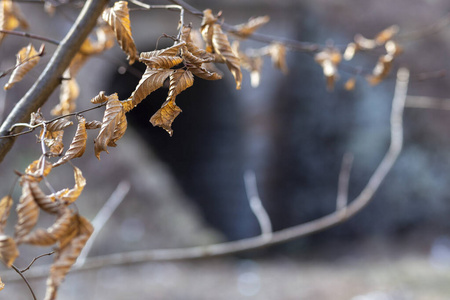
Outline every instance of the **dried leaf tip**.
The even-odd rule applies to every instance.
[[[14,70],[11,75],[7,84],[6,83],[3,89],[8,90],[13,87],[15,83],[20,82],[28,72],[36,66],[40,59],[40,57],[43,53],[43,49],[41,46],[41,52],[37,52],[33,45],[31,43],[26,47],[22,48],[16,55],[16,65]]]

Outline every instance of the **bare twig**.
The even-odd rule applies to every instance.
[[[40,255],[34,258],[26,268],[22,270],[19,271],[22,273],[23,273],[30,269],[31,266],[39,259],[45,256],[49,256],[54,254],[55,252],[56,251],[51,251],[51,252]]]
[[[33,39],[39,40],[50,43],[55,45],[59,45],[61,43],[58,41],[53,39],[38,35],[29,33],[27,32],[16,31],[0,29],[0,33],[8,34],[13,35],[20,36]]]
[[[244,180],[247,197],[252,211],[256,217],[259,223],[261,230],[261,235],[265,238],[270,240],[272,233],[272,225],[269,217],[267,212],[264,208],[258,193],[256,182],[256,177],[254,172],[248,169],[244,174]]]
[[[31,113],[35,111],[44,104],[52,93],[60,83],[62,75],[79,49],[82,43],[87,37],[95,25],[99,16],[108,2],[107,0],[87,0],[77,19],[66,36],[60,43],[50,61],[38,79],[34,84],[16,105],[0,128],[0,136],[4,136],[18,132],[9,132],[9,128],[17,123],[23,123],[27,121]],[[0,139],[0,163],[14,144],[15,138],[10,138],[6,139]]]
[[[408,95],[406,99],[405,107],[410,108],[420,108],[431,109],[450,110],[450,98],[437,98],[422,96],[410,96]]]
[[[36,296],[33,290],[28,281],[19,269],[13,265],[10,266],[14,269],[15,273],[16,272],[20,275],[23,281],[25,282],[29,289],[31,293],[34,300],[37,300]]]
[[[128,193],[130,189],[130,183],[126,181],[122,181],[111,195],[97,214],[95,218],[93,219],[92,224],[95,230],[84,247],[75,264],[74,267],[78,268],[84,265],[87,256],[97,236],[116,209],[124,199]]]
[[[274,245],[309,235],[324,230],[342,223],[357,214],[372,200],[374,195],[397,159],[401,151],[403,142],[403,124],[402,120],[409,79],[409,70],[402,68],[397,71],[397,80],[392,105],[390,122],[391,126],[391,134],[390,145],[385,155],[366,185],[358,196],[341,211],[335,211],[318,219],[272,233],[272,237],[269,241],[262,235],[237,241],[194,247],[174,249],[159,249],[128,252],[89,258],[82,267],[73,270],[84,270],[100,268],[106,266],[119,265],[152,261],[169,261],[194,259],[227,255]],[[34,268],[29,271],[34,273],[27,277],[43,277],[47,275],[48,265],[40,269]],[[11,278],[6,272],[3,277]]]
[[[341,170],[339,175],[338,184],[338,189],[336,203],[336,210],[341,210],[346,208],[348,203],[347,204],[348,198],[348,192],[350,173],[353,161],[353,155],[350,153],[345,153],[342,161]]]

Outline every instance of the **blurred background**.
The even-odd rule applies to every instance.
[[[331,42],[342,49],[359,33],[370,39],[390,25],[398,24],[404,53],[395,60],[392,75],[374,88],[361,77],[357,78],[355,91],[346,91],[342,84],[354,74],[345,71],[352,65],[370,71],[378,60],[379,52],[364,53],[342,66],[334,92],[328,92],[321,68],[309,53],[287,52],[289,74],[285,75],[271,65],[269,58],[265,61],[259,88],[251,88],[249,75],[245,70],[242,89],[237,91],[231,75],[223,68],[225,79],[213,82],[196,79],[194,85],[176,98],[183,111],[173,123],[174,137],[148,123],[149,119],[165,100],[167,89],[162,88],[152,94],[128,115],[129,128],[117,147],[102,155],[99,163],[93,154],[93,135],[83,157],[73,161],[82,171],[88,182],[77,204],[80,213],[92,220],[120,182],[130,183],[130,191],[96,238],[89,257],[136,250],[186,247],[242,239],[260,234],[259,224],[249,207],[243,177],[245,170],[255,171],[259,195],[276,231],[321,217],[335,210],[338,178],[342,159],[347,151],[354,155],[349,192],[350,200],[358,195],[381,160],[388,147],[390,107],[394,89],[395,70],[402,65],[412,70],[408,95],[444,99],[449,97],[449,76],[433,76],[450,70],[450,29],[448,25],[437,31],[428,31],[428,27],[449,17],[450,4],[446,0],[312,1],[189,1],[200,10],[211,8],[215,13],[221,10],[225,21],[231,24],[245,23],[252,16],[270,15],[271,21],[260,29],[261,33],[324,45]],[[450,189],[448,173],[450,169],[450,122],[448,110],[408,107],[404,115],[405,142],[403,152],[370,205],[352,219],[329,230],[277,246],[224,258],[179,262],[142,263],[124,266],[106,266],[99,269],[70,274],[61,288],[60,299],[288,299],[346,299],[359,300],[448,299],[450,292]],[[127,99],[138,82],[143,69],[138,63],[131,67],[126,66],[125,56],[117,46],[102,56],[90,60],[77,77],[81,90],[77,110],[91,107],[89,100],[103,90],[108,94],[118,91],[120,99]],[[170,11],[135,11],[130,12],[133,35],[139,51],[154,51],[158,38],[163,34],[175,35],[179,13]],[[70,5],[64,6],[49,20],[38,4],[20,3],[32,26],[31,32],[61,40],[77,13]],[[1,192],[7,194],[14,180],[13,170],[22,170],[40,155],[35,133],[20,137],[0,167],[2,177]],[[24,283],[13,276],[4,277],[5,267],[0,267],[0,275],[7,286],[0,293],[6,299],[31,299]],[[8,36],[0,48],[2,70],[14,64],[14,53],[30,41],[21,37]],[[2,95],[6,113],[39,75],[39,68],[26,80]],[[54,170],[48,179],[57,189],[73,185],[71,166],[65,165]],[[15,265],[26,266],[31,258],[47,251],[24,246]],[[40,299],[44,295],[45,277],[29,280]],[[59,100],[56,92],[43,109],[45,115]],[[266,45],[253,41],[243,41],[241,47],[259,48]],[[84,114],[89,119],[101,119],[103,111],[94,111]],[[198,29],[201,20],[187,14],[186,18]],[[159,39],[158,49],[170,45],[171,40]],[[50,264],[52,257],[40,259],[36,264]],[[20,198],[20,189],[15,187],[14,198]],[[161,0],[150,4],[167,4]],[[55,49],[48,45],[49,54]]]

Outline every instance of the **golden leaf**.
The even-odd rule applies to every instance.
[[[68,68],[63,75],[64,79],[61,84],[59,97],[60,101],[58,105],[57,105],[51,110],[51,114],[55,116],[60,116],[64,115],[69,114],[75,111],[76,107],[76,100],[78,97],[80,92],[78,84],[74,77],[70,72]]]
[[[96,129],[101,128],[102,122],[97,120],[93,120],[93,121],[86,122],[85,126],[88,130],[92,129]]]
[[[20,243],[21,239],[30,232],[37,222],[39,215],[39,208],[34,199],[30,186],[30,181],[26,180],[22,182],[22,194],[19,200],[19,202],[16,208],[18,218],[17,223],[15,227],[15,236],[18,243]]]
[[[262,55],[257,54],[256,56],[249,56],[244,53],[241,51],[239,51],[239,43],[238,41],[234,41],[232,45],[232,48],[234,52],[238,54],[240,61],[241,67],[249,71],[250,72],[251,86],[255,88],[255,87],[259,86],[260,79],[260,75],[262,70],[263,64],[263,60],[261,56]]]
[[[351,91],[354,90],[356,83],[356,78],[354,77],[352,77],[348,79],[344,85],[345,90]]]
[[[80,157],[84,154],[86,146],[87,138],[87,134],[85,124],[86,120],[83,116],[78,116],[78,124],[76,132],[74,137],[69,147],[64,156],[57,161],[53,166],[54,167],[58,166],[76,157]]]
[[[115,2],[113,7],[105,9],[101,17],[112,27],[119,45],[122,49],[128,56],[127,58],[132,65],[137,57],[137,50],[134,41],[132,37],[128,6],[126,1],[119,1]]]
[[[120,115],[120,117],[115,129],[113,135],[111,139],[108,143],[107,145],[111,147],[116,147],[116,143],[115,142],[121,138],[124,134],[127,128],[127,121],[126,116],[124,110]]]
[[[190,30],[192,28],[188,26],[184,26],[182,31],[181,40],[187,44],[181,48],[181,52],[182,56],[186,63],[190,64],[194,64],[209,63],[214,61],[215,59],[214,55],[207,51],[203,49],[203,45],[201,42],[201,37],[196,37],[199,32]]]
[[[214,32],[213,26],[217,20],[218,18],[212,14],[212,10],[210,9],[205,9],[203,12],[203,17],[200,29],[201,34],[205,43],[206,43],[206,48],[205,48],[207,52],[213,52],[213,48],[214,49],[212,40],[213,38],[213,30]]]
[[[52,197],[45,195],[42,191],[37,182],[30,182],[30,187],[31,193],[36,203],[39,207],[41,209],[48,213],[53,214],[58,214],[60,213],[62,208],[63,208],[62,202],[58,199],[52,199]]]
[[[144,63],[150,68],[156,68],[169,69],[181,63],[184,60],[179,56],[177,56],[179,52],[181,47],[186,43],[182,42],[169,47],[164,49],[148,52],[141,52],[139,60]]]
[[[5,196],[0,200],[0,234],[3,233],[6,226],[6,223],[9,216],[11,207],[13,203],[13,200],[11,196],[9,195]]]
[[[394,57],[398,56],[399,55],[403,52],[403,48],[397,43],[391,40],[385,43],[385,47],[387,54],[391,55]]]
[[[334,84],[338,76],[338,72],[337,67],[340,62],[342,57],[340,51],[336,48],[332,47],[328,47],[315,55],[315,61],[320,64],[323,70],[323,73],[326,79],[327,83],[327,90],[331,92],[334,88]]]
[[[61,131],[47,132],[44,142],[49,148],[49,154],[53,156],[60,156],[62,153],[64,149],[63,138],[64,131],[62,129]]]
[[[355,35],[354,39],[357,51],[358,50],[369,50],[374,49],[377,45],[377,44],[375,40],[366,38],[360,34],[356,34],[358,35]]]
[[[38,246],[51,246],[64,237],[70,234],[73,229],[73,225],[76,221],[77,216],[71,209],[66,209],[64,213],[59,216],[53,225],[46,229],[39,228],[34,231],[23,238],[22,242]]]
[[[393,38],[399,31],[399,26],[397,25],[391,25],[391,26],[383,30],[375,36],[374,40],[378,45],[382,45]]]
[[[73,125],[73,122],[71,121],[67,118],[59,118],[61,119],[57,119],[47,124],[46,127],[47,131],[59,131],[63,130],[68,127]]]
[[[348,44],[344,52],[343,57],[344,59],[348,61],[351,60],[359,49],[357,45],[357,44],[356,44],[352,42]]]
[[[151,93],[159,88],[163,85],[165,81],[175,70],[169,69],[155,69],[147,68],[141,79],[133,92],[128,100],[123,102],[125,112],[128,112],[136,106]]]
[[[100,153],[105,150],[108,153],[107,147],[110,141],[114,139],[114,134],[119,123],[122,118],[122,114],[125,114],[121,101],[120,102],[117,97],[117,94],[112,94],[116,96],[108,100],[102,122],[102,126],[97,137],[94,141],[95,144],[94,149],[96,157],[100,160]]]
[[[18,251],[16,243],[14,239],[10,237],[3,234],[1,234],[0,237],[0,259],[9,269],[19,255],[19,251]]]
[[[65,247],[59,249],[55,257],[55,260],[50,269],[50,274],[47,280],[47,288],[45,298],[47,300],[56,299],[58,288],[62,282],[72,266],[75,262],[93,231],[93,226],[84,218],[78,215],[76,224],[77,222],[76,234]]]
[[[194,80],[191,72],[182,69],[178,69],[170,75],[170,85],[168,97],[159,110],[151,117],[150,121],[153,126],[159,126],[165,129],[172,137],[173,131],[171,127],[172,123],[177,116],[181,113],[181,109],[176,105],[175,100],[176,96],[186,89],[193,85]]]
[[[242,75],[240,68],[240,60],[233,52],[227,37],[222,31],[220,24],[213,24],[213,32],[212,43],[214,47],[215,52],[217,52],[225,61],[228,68],[234,77],[236,82],[236,89],[241,89]]]
[[[391,69],[394,56],[390,54],[386,54],[379,57],[379,59],[372,72],[372,74],[366,77],[367,81],[372,85],[376,85],[378,84],[389,75]]]
[[[0,291],[4,289],[5,285],[2,281],[0,276]]]
[[[288,72],[288,68],[286,62],[286,47],[282,44],[278,43],[274,43],[269,46],[269,54],[270,54],[273,65],[280,70],[285,74],[289,73]]]
[[[265,24],[269,22],[270,18],[270,17],[266,15],[267,16],[262,16],[251,18],[245,23],[234,26],[234,29],[230,32],[233,34],[237,36],[242,38],[246,38],[251,35],[255,31]]]
[[[10,0],[2,0],[0,4],[0,29],[7,30],[13,30],[19,26],[27,30],[29,26],[25,17],[17,4]],[[0,44],[6,34],[0,33]]]
[[[16,66],[10,77],[10,78],[7,84],[5,84],[4,89],[7,90],[13,87],[14,84],[22,80],[25,75],[32,69],[36,66],[40,59],[40,55],[31,43],[26,47],[22,48],[16,55]]]
[[[57,192],[50,195],[48,196],[52,199],[57,199],[65,204],[70,204],[77,200],[79,196],[83,190],[86,184],[86,179],[84,178],[80,169],[76,167],[74,167],[74,175],[75,183],[74,188],[70,189],[67,189],[67,188]]]
[[[42,176],[45,176],[44,177],[48,175],[52,169],[52,164],[45,159],[45,156],[40,156],[42,157],[38,160],[33,161],[25,170],[25,175],[21,177],[26,181],[40,181],[42,180]],[[44,168],[43,166],[44,163]]]
[[[90,102],[94,104],[101,104],[108,101],[109,99],[109,97],[105,95],[105,93],[104,91],[100,91],[98,95],[91,99]]]

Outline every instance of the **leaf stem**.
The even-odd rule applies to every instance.
[[[0,28],[0,33],[8,34],[13,35],[25,37],[43,41],[46,42],[56,45],[59,45],[60,43],[59,41],[49,38],[34,34],[28,33],[29,32],[16,31],[1,29]]]
[[[31,293],[34,300],[37,300],[36,296],[33,290],[28,281],[19,269],[13,265],[10,266],[22,277],[22,278],[28,287]]]

